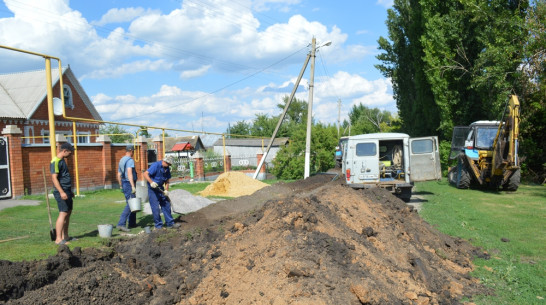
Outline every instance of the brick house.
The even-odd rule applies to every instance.
[[[43,173],[46,173],[48,186],[51,191],[52,184],[49,174],[49,164],[51,160],[51,150],[49,142],[49,125],[46,76],[45,70],[5,74],[0,74],[0,130],[2,131],[0,161],[0,198],[18,197],[25,194],[44,193]],[[96,135],[99,131],[100,124],[85,122],[75,122],[76,140],[74,140],[74,123],[65,119],[60,115],[55,115],[55,130],[59,145],[65,141],[77,144],[79,155],[79,170],[83,173],[77,182],[84,190],[96,187],[110,187],[115,180],[115,175],[109,168],[115,166],[113,159],[124,152],[115,153],[116,149],[107,140],[109,147],[105,154],[104,141],[98,144]],[[66,116],[97,120],[103,120],[70,68],[63,68],[63,92],[65,101]],[[58,69],[52,69],[51,74],[52,78],[53,96],[59,98],[61,94]],[[74,180],[74,157],[70,157],[68,163]],[[104,165],[105,161],[113,165]]]
[[[32,144],[49,143],[49,138],[29,138],[36,136],[49,136],[49,128],[45,70],[5,74],[0,74],[0,124],[0,131],[7,125],[15,125],[24,132],[24,144]],[[102,119],[69,66],[63,70],[63,91],[65,99],[65,109],[67,117],[73,117],[101,120]],[[91,137],[92,134],[98,134],[99,124],[84,122],[77,122],[76,127],[78,138],[78,143],[93,143],[95,137]],[[55,116],[56,133],[64,135],[69,142],[73,143],[73,126],[71,121],[64,120],[61,114],[60,116]],[[60,86],[58,69],[52,69],[53,97],[60,98]]]

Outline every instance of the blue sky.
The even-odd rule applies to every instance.
[[[330,40],[332,45],[319,48],[316,58],[313,114],[316,121],[337,123],[338,99],[342,101],[341,120],[345,119],[352,106],[360,104],[396,112],[390,80],[385,78],[375,69],[378,37],[388,37],[385,21],[392,0],[333,1],[329,0],[167,0],[160,1],[126,0],[95,1],[31,0],[5,0],[0,3],[0,44],[62,58],[63,67],[69,64],[104,120],[186,130],[223,132],[238,121],[250,121],[258,114],[278,115],[281,111],[275,106],[290,93],[306,58],[312,38],[316,37],[318,46]],[[40,58],[0,49],[0,73],[44,69],[44,61]],[[304,75],[296,96],[307,101],[310,64]],[[179,136],[184,132],[168,132]]]

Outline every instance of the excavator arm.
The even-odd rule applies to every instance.
[[[503,176],[503,171],[508,170],[512,171],[519,168],[518,153],[518,142],[520,118],[520,104],[517,95],[511,95],[507,105],[504,118],[500,123],[493,145],[492,170],[492,174],[495,176]]]

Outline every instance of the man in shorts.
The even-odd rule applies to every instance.
[[[70,240],[76,239],[69,237],[68,232],[69,222],[73,207],[73,199],[74,195],[72,191],[71,179],[67,164],[65,160],[67,158],[73,153],[74,149],[70,143],[66,142],[61,145],[58,155],[52,159],[50,166],[50,170],[52,177],[52,181],[55,188],[53,193],[58,205],[59,213],[56,223],[56,238],[55,242],[57,245],[68,244]]]

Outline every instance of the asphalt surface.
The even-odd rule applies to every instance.
[[[17,206],[35,206],[39,205],[41,201],[37,200],[29,200],[9,199],[3,199],[5,200],[0,200],[0,210]]]

